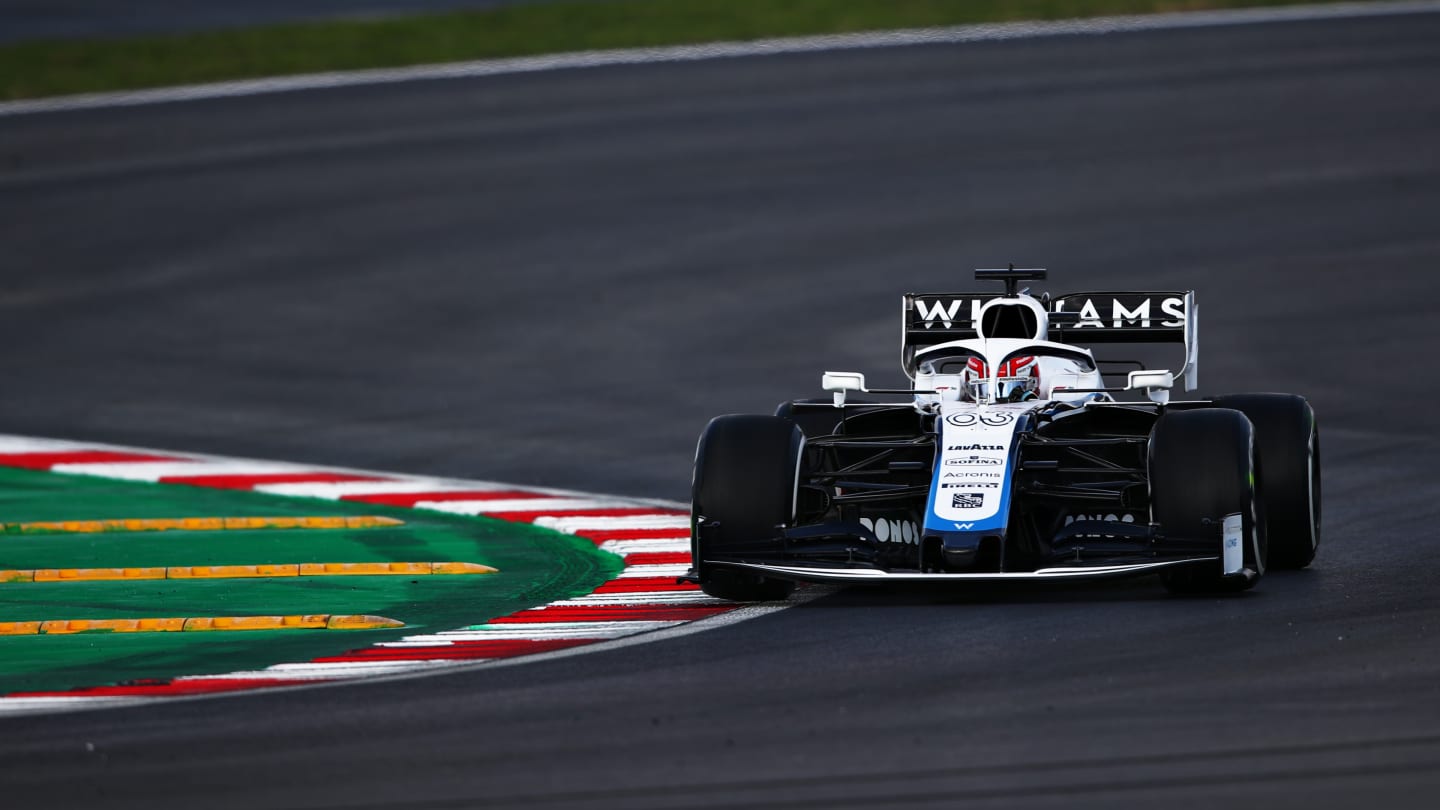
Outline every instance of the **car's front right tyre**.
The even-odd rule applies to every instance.
[[[1162,572],[1162,581],[1171,592],[1188,594],[1236,592],[1252,588],[1264,574],[1267,556],[1263,506],[1259,494],[1254,427],[1243,413],[1226,407],[1167,411],[1157,420],[1150,437],[1148,456],[1152,517],[1166,535],[1182,538],[1215,537],[1215,550],[1223,560],[1222,520],[1229,515],[1241,515],[1243,559],[1241,573],[1226,575],[1220,560],[1172,568]]]

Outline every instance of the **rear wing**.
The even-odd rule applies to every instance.
[[[1075,345],[1126,343],[1179,343],[1185,346],[1185,359],[1180,374],[1188,392],[1198,387],[1198,308],[1193,291],[1122,291],[1074,293],[1052,298],[1047,293],[1036,298],[1049,313],[1048,340]],[[914,377],[916,352],[944,342],[979,338],[977,327],[982,307],[989,301],[1007,296],[995,292],[915,293],[903,295],[902,365],[907,375]]]
[[[976,326],[981,308],[988,301],[1002,297],[998,292],[979,292],[905,294],[903,298],[904,315],[905,345],[912,346],[917,350],[944,342],[978,338]]]

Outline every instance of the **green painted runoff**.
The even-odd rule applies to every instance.
[[[119,567],[327,562],[475,562],[499,568],[498,574],[451,576],[370,576],[53,583],[0,583],[0,621],[294,614],[378,614],[407,622],[403,629],[366,631],[276,631],[0,636],[0,694],[106,684],[135,679],[239,671],[334,654],[415,633],[453,629],[554,600],[586,593],[621,570],[619,558],[596,549],[594,543],[525,524],[397,508],[175,485],[126,482],[26,470],[0,469],[0,522],[192,517],[381,515],[405,521],[403,526],[363,529],[281,529],[73,534],[0,534],[0,569]]]

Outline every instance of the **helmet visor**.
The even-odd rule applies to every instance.
[[[1037,390],[1037,381],[1032,375],[1021,377],[1001,377],[993,381],[986,378],[973,380],[968,383],[972,400],[979,402],[1017,402],[1026,399]]]

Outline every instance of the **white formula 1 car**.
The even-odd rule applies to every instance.
[[[687,577],[715,596],[737,600],[783,599],[796,582],[952,582],[1091,579],[1157,573],[1172,592],[1231,592],[1251,588],[1268,568],[1301,568],[1311,563],[1320,539],[1320,456],[1317,419],[1305,398],[1286,394],[1243,394],[1185,401],[1170,398],[1177,384],[1194,391],[1198,370],[1197,311],[1194,292],[1103,292],[1033,296],[1018,283],[1046,279],[1045,270],[977,270],[976,279],[1004,283],[1004,292],[905,295],[901,364],[913,384],[911,390],[868,390],[861,373],[826,372],[822,382],[832,399],[785,402],[774,415],[727,415],[712,420],[698,442],[693,483],[693,568]],[[1098,360],[1085,344],[1182,343],[1186,354],[1180,372],[1148,369],[1136,361]],[[905,395],[904,402],[855,401],[851,394]]]

